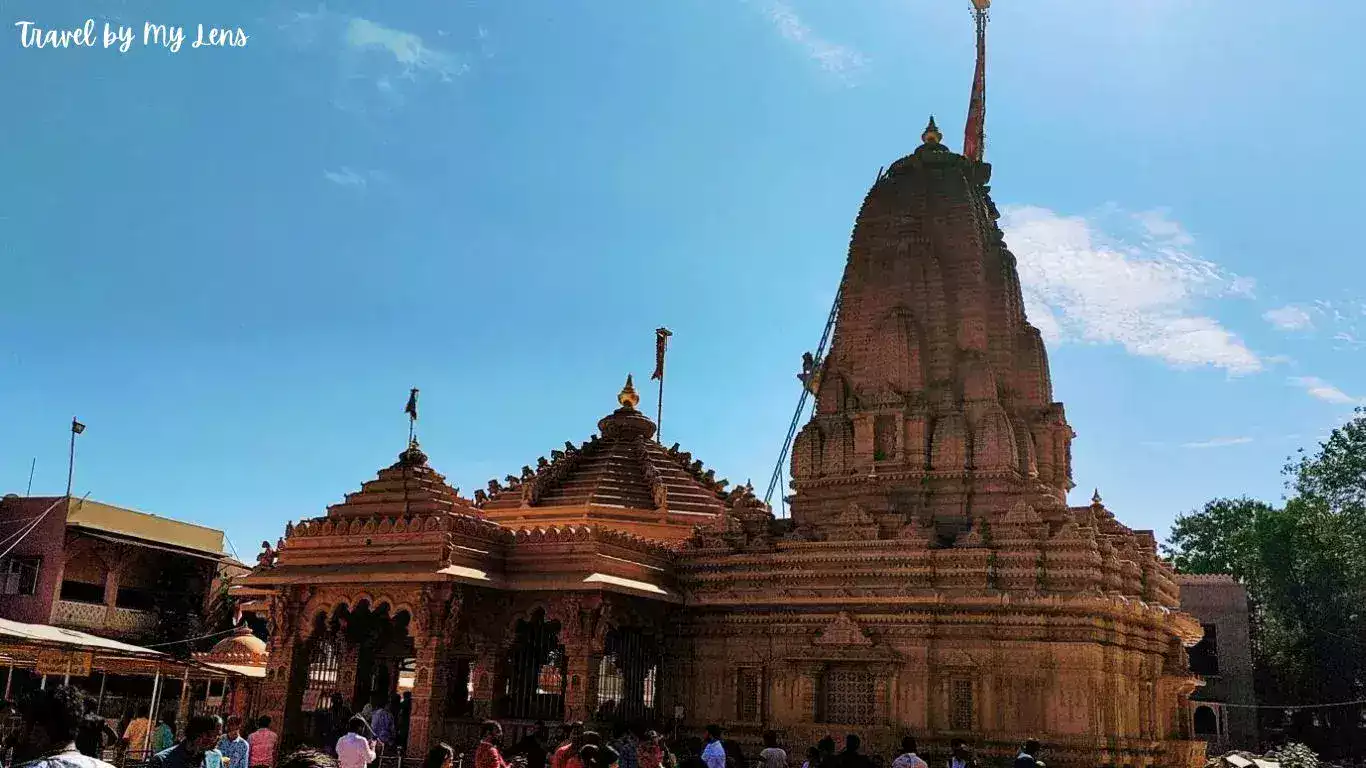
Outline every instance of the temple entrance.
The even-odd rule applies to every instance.
[[[660,644],[652,632],[636,627],[624,627],[609,631],[605,638],[603,654],[598,664],[596,706],[593,719],[602,722],[622,722],[627,723],[652,722],[656,720],[656,696],[661,657]]]
[[[495,715],[500,718],[553,722],[563,720],[566,670],[565,650],[560,641],[560,625],[558,621],[548,621],[543,611],[538,610],[528,619],[518,619],[514,631],[514,640],[503,659],[503,687],[496,702]]]
[[[314,619],[312,632],[304,643],[302,658],[295,666],[291,682],[290,707],[286,709],[288,737],[291,744],[328,748],[345,732],[347,719],[367,708],[389,707],[393,720],[392,731],[386,735],[392,748],[403,745],[406,738],[408,713],[399,696],[403,670],[411,670],[415,655],[413,639],[409,632],[411,617],[407,610],[394,611],[386,602],[372,607],[368,600],[362,600],[354,607],[341,605],[329,614],[318,614]]]

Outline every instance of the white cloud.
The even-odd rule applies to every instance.
[[[329,181],[340,186],[347,187],[356,187],[363,188],[367,186],[367,182],[366,178],[352,169],[344,167],[337,171],[325,171],[323,175]]]
[[[831,42],[818,35],[802,20],[790,6],[780,0],[770,0],[765,7],[765,14],[784,38],[802,47],[810,58],[818,62],[822,69],[843,77],[865,66],[867,58],[857,50]]]
[[[1200,300],[1250,296],[1252,283],[1192,254],[1194,238],[1161,210],[1131,215],[1112,209],[1095,217],[1063,216],[1044,208],[1032,206],[1005,206],[1001,223],[1011,250],[1017,257],[1028,316],[1050,342],[1118,343],[1132,354],[1156,358],[1179,367],[1212,366],[1236,375],[1260,371],[1265,363],[1235,334],[1196,308]],[[1115,233],[1132,230],[1128,240]]]
[[[355,17],[350,19],[345,32],[345,42],[352,47],[360,49],[376,49],[387,51],[404,68],[404,72],[409,75],[417,71],[429,71],[446,80],[467,70],[467,66],[463,64],[452,54],[427,46],[419,35],[391,28],[363,18]]]
[[[1181,447],[1189,449],[1201,449],[1226,447],[1247,444],[1252,442],[1254,438],[1243,436],[1241,437],[1220,437],[1202,441],[1184,443]]]
[[[1291,377],[1290,382],[1303,388],[1311,396],[1324,402],[1340,405],[1354,405],[1366,402],[1363,398],[1354,398],[1335,386],[1317,377],[1308,376],[1306,377]]]
[[[1292,304],[1269,310],[1262,316],[1276,328],[1283,331],[1292,331],[1309,330],[1313,328],[1313,319],[1309,312],[1301,307]]]

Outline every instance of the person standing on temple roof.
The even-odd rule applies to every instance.
[[[377,755],[374,741],[365,735],[371,730],[363,718],[356,716],[351,719],[348,725],[348,732],[339,739],[335,746],[338,768],[364,768],[376,759]]]
[[[484,722],[481,727],[481,739],[476,750],[473,768],[509,768],[510,764],[502,757],[499,748],[502,738],[502,728],[498,722],[490,720]]]
[[[86,695],[70,685],[36,692],[22,706],[23,721],[18,731],[13,734],[15,768],[113,768],[109,764],[80,752],[75,742],[86,714]]]
[[[221,754],[215,749],[223,730],[222,720],[215,715],[198,715],[190,718],[186,726],[184,739],[179,743],[152,756],[147,764],[152,768],[223,768]]]
[[[762,762],[762,768],[787,768],[788,758],[786,751],[778,746],[778,735],[775,731],[769,730],[764,733],[763,738],[764,748],[759,755]]]
[[[977,761],[969,749],[966,741],[960,738],[954,738],[951,743],[951,753],[949,763],[949,768],[977,768]]]
[[[706,728],[705,744],[701,756],[706,768],[726,768],[726,754],[722,740],[722,730],[720,726],[715,724],[708,724]]]
[[[1014,768],[1044,768],[1044,763],[1037,758],[1041,751],[1041,745],[1039,741],[1034,739],[1030,739],[1025,742],[1020,753],[1014,761]]]
[[[861,739],[857,734],[848,734],[845,739],[845,749],[826,761],[825,766],[836,768],[874,768],[874,762],[866,756],[860,753]]]
[[[275,760],[278,741],[278,735],[270,729],[271,717],[263,715],[257,720],[257,727],[248,738],[249,750],[249,768],[273,768]],[[335,741],[330,746],[335,747]]]
[[[564,727],[565,740],[554,752],[550,761],[550,768],[582,768],[579,758],[579,752],[583,744],[582,738],[584,730],[583,723],[578,721],[568,722]]]
[[[917,755],[917,742],[913,736],[908,735],[902,738],[901,747],[901,754],[892,762],[892,768],[929,768],[928,764]]]
[[[218,751],[228,760],[227,765],[221,768],[250,768],[250,748],[249,743],[241,734],[242,717],[233,714],[227,720],[224,733],[218,744]]]

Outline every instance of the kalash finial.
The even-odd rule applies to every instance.
[[[633,409],[639,404],[640,398],[633,385],[632,375],[628,374],[625,384],[618,396],[618,402],[622,407]]]
[[[1092,500],[1091,498],[1092,504],[1098,506],[1102,504],[1102,499],[1099,493],[1098,488],[1096,488],[1093,493]]]
[[[922,142],[928,145],[937,145],[941,143],[943,136],[936,124],[934,117],[930,116],[929,121],[927,126],[922,134]]]

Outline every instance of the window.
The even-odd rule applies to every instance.
[[[873,676],[864,669],[835,667],[826,672],[823,681],[821,722],[846,725],[868,725],[875,723],[875,692]]]
[[[104,604],[104,586],[100,584],[95,584],[69,580],[64,580],[61,586],[60,599],[70,601],[94,604]]]
[[[1201,641],[1189,649],[1188,655],[1191,671],[1195,674],[1203,676],[1217,676],[1219,671],[1217,629],[1216,625],[1202,625],[1204,636]]]
[[[37,557],[10,556],[0,560],[0,576],[3,580],[0,584],[0,594],[11,595],[35,595],[41,558]]]
[[[1218,718],[1214,708],[1207,706],[1199,706],[1194,710],[1193,723],[1194,733],[1199,736],[1218,736]]]
[[[956,731],[971,731],[973,727],[974,702],[973,697],[973,686],[971,680],[952,680],[950,690],[950,729]]]
[[[736,719],[740,722],[751,723],[760,721],[761,695],[761,670],[752,668],[737,669],[737,689],[736,700],[737,706]]]

